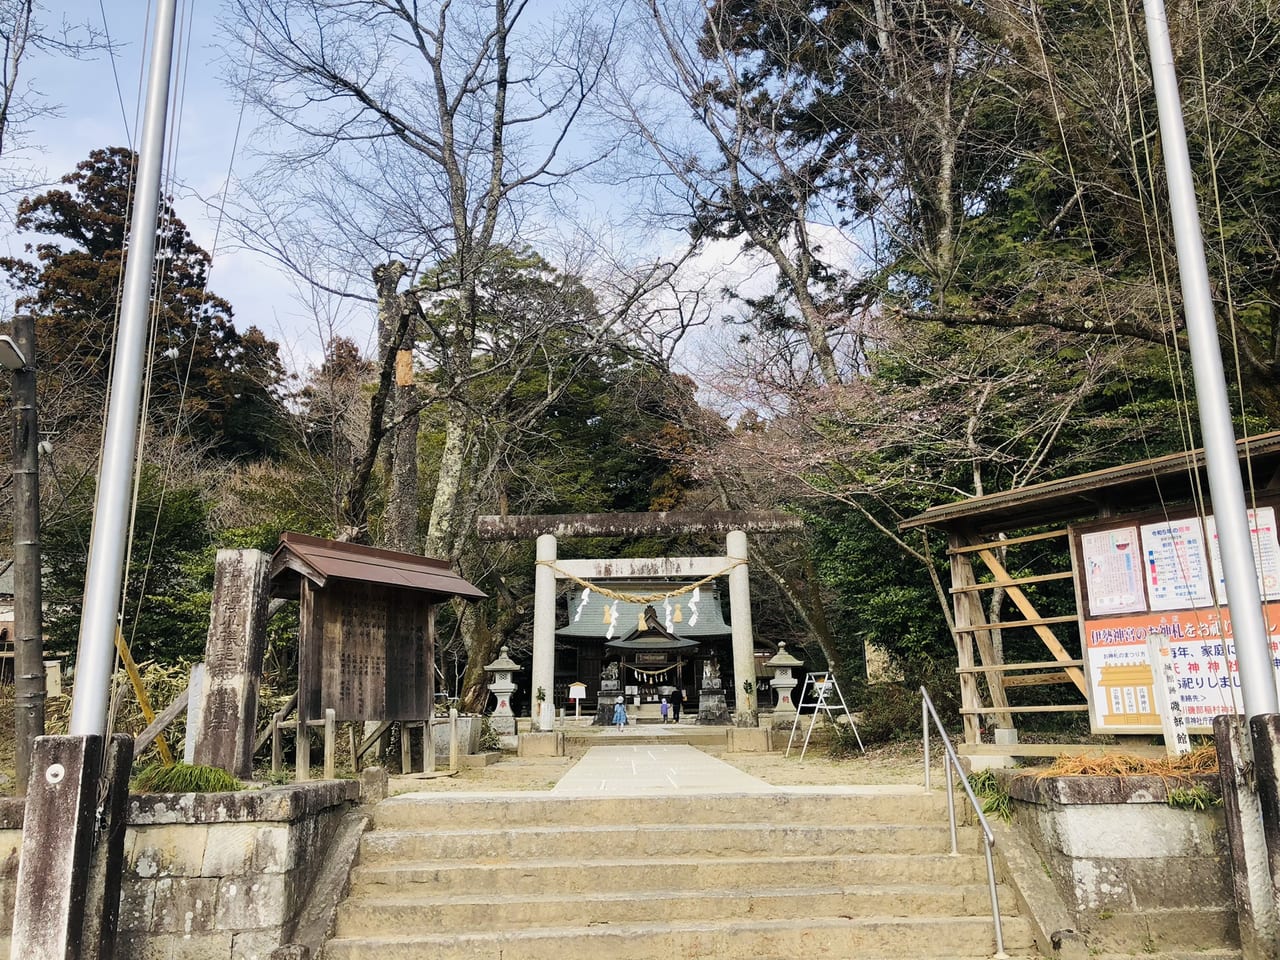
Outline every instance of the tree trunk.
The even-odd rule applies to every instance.
[[[419,514],[419,478],[418,447],[420,424],[418,389],[413,381],[412,350],[400,350],[397,362],[397,381],[394,407],[395,433],[392,444],[392,463],[385,526],[385,539],[392,549],[413,553],[420,551]]]
[[[389,480],[383,540],[390,549],[417,553],[419,546],[418,513],[418,437],[420,421],[417,390],[413,374],[412,339],[395,341],[401,314],[407,307],[397,285],[408,270],[402,262],[392,261],[374,268],[373,277],[377,293],[379,358],[385,364],[394,352],[394,382],[387,405],[390,420],[394,425],[390,442],[385,445],[382,458],[384,474]]]
[[[435,494],[424,549],[427,555],[452,562],[458,558],[461,538],[456,524],[458,503],[464,487],[467,468],[468,436],[470,432],[469,414],[462,404],[451,401],[448,405],[448,417]]]

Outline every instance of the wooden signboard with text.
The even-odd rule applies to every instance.
[[[373,720],[416,721],[425,719],[432,710],[434,694],[434,607],[425,595],[379,584],[354,581],[337,582],[320,591],[304,581],[302,585],[299,645],[299,688],[306,702],[298,704],[308,717],[320,717],[324,708],[334,708],[338,722]]]

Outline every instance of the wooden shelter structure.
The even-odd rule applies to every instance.
[[[383,730],[393,722],[422,724],[434,710],[435,638],[436,611],[439,603],[456,598],[476,601],[487,596],[440,560],[288,532],[283,534],[270,566],[271,596],[300,602],[297,718],[301,751],[308,723],[376,721]]]
[[[1095,730],[1108,705],[1091,702],[1091,687],[1101,686],[1085,677],[1088,666],[1082,647],[1089,588],[1077,566],[1082,533],[1131,518],[1132,527],[1154,520],[1196,515],[1196,502],[1208,513],[1204,451],[1196,449],[934,507],[899,524],[900,529],[934,528],[946,533],[950,563],[950,588],[964,733],[961,754],[1023,756],[1086,752],[1091,748],[1062,744],[1016,744],[1016,736],[996,736],[997,743],[983,743],[982,725],[1015,730],[1015,716],[1038,713],[1089,712]],[[1274,502],[1280,493],[1280,435],[1279,431],[1242,439],[1237,446],[1247,490],[1254,490],[1254,504]],[[1108,715],[1108,732],[1151,732],[1152,711],[1144,708],[1141,685],[1121,667],[1111,669],[1110,682],[1120,685],[1114,693],[1120,713]],[[1061,688],[1060,697],[1028,697],[1023,691],[1050,686]],[[1012,660],[1004,654],[1011,646],[1038,651],[1032,659]],[[1144,630],[1181,630],[1174,615],[1158,619],[1163,626],[1142,626]],[[1143,667],[1146,684],[1150,684],[1149,667]]]

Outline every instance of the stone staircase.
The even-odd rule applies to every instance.
[[[568,960],[583,957],[623,960],[814,957],[819,958],[990,958],[995,947],[984,861],[975,829],[963,828],[962,853],[950,857],[944,798],[910,789],[871,788],[857,793],[812,790],[777,794],[694,794],[602,798],[523,793],[504,796],[401,796],[378,804],[323,960],[473,960]],[[1029,923],[1015,915],[1012,892],[1002,887],[1005,948],[1013,956],[1034,954]]]
[[[631,725],[619,734],[614,728],[604,728],[596,727],[565,730],[565,752],[567,756],[576,757],[584,755],[591,748],[597,746],[650,746],[682,744],[692,746],[704,751],[722,751],[726,748],[728,728],[719,726],[699,726],[695,724],[665,725],[655,724]]]

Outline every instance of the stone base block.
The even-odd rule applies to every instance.
[[[1079,921],[1090,948],[1095,952],[1161,953],[1167,950],[1191,951],[1202,950],[1221,950],[1238,942],[1238,933],[1234,911],[1223,909],[1161,910],[1140,913],[1094,913],[1081,916]]]
[[[1017,764],[1012,756],[1006,755],[966,755],[958,757],[965,773],[974,773],[984,770],[1014,768]]]
[[[563,732],[541,733],[522,733],[519,737],[517,756],[522,757],[545,756],[565,756],[565,740]]]
[[[774,750],[772,729],[766,728],[744,728],[732,727],[727,730],[727,751],[732,752],[756,753],[765,752],[770,752]]]
[[[766,717],[762,712],[761,719],[761,724],[775,730],[789,732],[795,723],[796,719],[796,711],[775,710]]]
[[[718,689],[703,689],[700,694],[697,723],[707,725],[728,725],[730,721],[730,716],[723,692]]]
[[[482,721],[482,717],[457,717],[458,755],[475,754],[479,749],[479,745]],[[437,718],[432,729],[437,764],[448,761],[450,754],[450,726],[447,718]]]
[[[384,767],[370,766],[360,772],[360,799],[362,803],[377,803],[389,796],[389,777]]]

